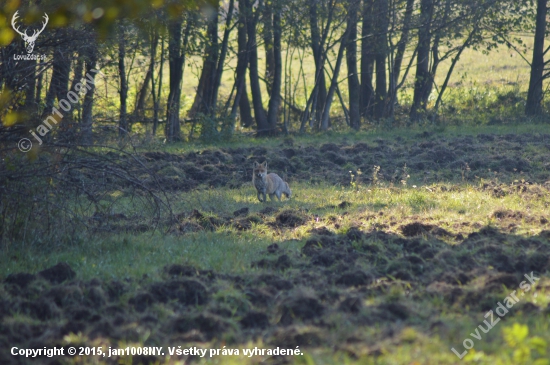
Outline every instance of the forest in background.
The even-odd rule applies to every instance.
[[[518,87],[503,92],[488,109],[499,110],[484,121],[542,115],[544,110],[544,81],[548,76],[545,41],[547,5],[545,1],[391,0],[263,1],[119,1],[113,4],[100,1],[68,2],[47,1],[25,2],[10,0],[0,9],[0,100],[3,138],[15,139],[24,131],[39,126],[81,80],[88,90],[59,120],[58,129],[41,137],[51,140],[90,144],[105,137],[122,137],[130,133],[164,137],[167,142],[200,139],[207,141],[228,137],[237,130],[250,131],[258,135],[326,130],[332,128],[359,130],[363,126],[398,125],[440,121],[462,109],[472,109],[469,102],[451,95],[469,77],[479,84],[490,82],[485,75],[456,74],[466,53],[474,63],[478,54],[497,58],[510,56],[522,61],[526,76],[521,80],[505,80]],[[35,41],[33,52],[45,56],[38,60],[18,60],[16,55],[26,54],[28,44],[19,36],[25,31],[38,31],[46,21],[44,15],[50,20]],[[89,72],[98,69],[102,75]]]

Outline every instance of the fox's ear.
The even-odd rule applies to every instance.
[[[263,167],[266,168],[267,168],[267,161],[264,161],[262,164]]]
[[[255,168],[259,165],[257,161],[255,161],[253,165],[253,168]]]

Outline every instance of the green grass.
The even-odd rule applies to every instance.
[[[276,242],[293,257],[298,257],[311,229],[324,227],[344,236],[353,226],[367,232],[373,230],[401,234],[401,226],[413,222],[433,225],[448,231],[452,235],[438,238],[451,247],[462,241],[451,236],[460,234],[464,237],[485,227],[494,227],[506,234],[498,244],[510,255],[517,239],[534,237],[550,226],[539,221],[542,216],[548,218],[550,196],[545,188],[535,184],[533,189],[540,189],[541,194],[518,192],[512,189],[502,197],[483,184],[498,183],[497,178],[483,179],[470,176],[462,179],[460,171],[442,170],[440,181],[426,183],[412,170],[405,184],[380,181],[375,185],[356,181],[352,184],[334,185],[323,182],[291,181],[293,199],[280,202],[259,203],[251,182],[237,189],[200,187],[192,192],[167,193],[174,212],[187,214],[196,208],[207,218],[233,217],[233,212],[244,207],[261,219],[248,230],[240,232],[229,223],[211,231],[205,230],[181,235],[165,234],[170,227],[163,225],[155,232],[130,234],[112,233],[81,234],[79,239],[68,242],[16,243],[4,247],[0,259],[0,281],[13,272],[36,272],[65,261],[77,272],[77,280],[129,280],[131,288],[143,290],[143,285],[164,280],[162,268],[172,264],[185,264],[222,274],[247,276],[265,272],[251,264],[266,257],[266,247]],[[369,309],[388,302],[403,302],[415,309],[417,316],[405,324],[399,321],[371,326],[360,326],[341,314],[329,314],[323,336],[331,343],[340,343],[337,347],[324,346],[301,348],[305,355],[292,358],[293,364],[530,364],[546,355],[538,355],[535,338],[550,338],[548,314],[541,311],[531,315],[515,309],[480,341],[476,340],[474,349],[461,361],[449,349],[462,349],[462,342],[484,319],[483,314],[458,305],[449,306],[441,296],[425,294],[424,288],[417,289],[416,284],[395,280],[399,284],[377,295],[369,294],[362,298],[363,307]],[[391,131],[380,128],[353,133],[332,133],[290,137],[295,146],[320,146],[325,143],[350,144],[363,141],[371,145],[401,137],[405,143],[415,143],[425,139],[415,136],[431,129],[416,127],[411,129]],[[254,139],[247,137],[236,137],[218,145],[187,143],[168,145],[157,144],[140,146],[138,151],[161,150],[176,154],[207,149],[260,146],[276,151],[289,143],[281,139]],[[450,126],[437,132],[437,138],[450,139],[467,135],[545,133],[544,124],[485,125],[462,128]],[[236,311],[249,304],[241,291],[232,284],[223,282],[213,289],[213,301]],[[276,213],[261,216],[260,211],[268,206],[291,211],[305,218],[306,223],[295,228],[274,229]],[[119,199],[118,212],[130,217],[143,213],[124,191],[114,191],[106,199]],[[237,357],[219,357],[197,360],[197,364],[253,364],[263,361],[263,357],[245,357],[241,355]],[[91,340],[77,334],[65,337],[65,343],[122,347],[128,343],[105,338]],[[550,285],[546,282],[535,292],[528,293],[522,300],[544,308],[550,303]],[[511,328],[514,323],[527,324],[529,335],[515,342],[504,336],[504,328]],[[402,265],[398,258],[381,253],[361,267],[368,271],[368,265]],[[3,321],[5,327],[17,323],[40,325],[22,313]],[[482,298],[494,305],[511,291],[503,288]],[[494,212],[503,210],[523,212],[523,217],[513,220],[495,217]],[[459,247],[455,260],[466,257],[479,261],[481,253]],[[151,309],[158,317],[169,318],[175,314],[159,304]],[[270,347],[259,340],[253,343],[238,343],[227,348]],[[222,348],[226,337],[217,341],[197,344],[209,348]],[[532,173],[548,171],[546,161],[532,165]],[[538,155],[540,146],[526,146],[526,158]],[[483,287],[485,276],[481,275],[470,285]],[[362,254],[369,254],[359,241],[352,246]],[[375,241],[369,247],[385,250],[383,241]],[[359,341],[342,344],[341,339],[355,336]],[[184,362],[167,358],[160,364],[178,364]],[[320,330],[314,326],[301,326],[298,331]],[[434,237],[418,237],[423,242],[434,243]],[[92,362],[91,357],[67,363]],[[300,294],[308,288],[297,288],[291,293]],[[342,202],[352,203],[348,207],[338,208]],[[162,174],[177,173],[166,168]],[[141,338],[135,345],[148,343]],[[516,183],[507,180],[505,188]],[[348,294],[360,294],[351,288]],[[442,324],[431,327],[436,320]],[[282,272],[284,278],[292,273]],[[514,352],[524,354],[521,359]],[[362,171],[369,176],[373,171]]]
[[[359,142],[369,143],[377,139],[394,139],[399,137],[411,142],[417,139],[416,135],[424,132],[435,133],[444,138],[453,138],[461,136],[474,136],[478,134],[495,134],[499,135],[510,134],[523,134],[530,133],[535,134],[546,133],[548,123],[538,120],[532,119],[517,123],[513,121],[498,125],[446,125],[442,126],[424,125],[417,125],[405,128],[389,129],[378,126],[372,126],[358,132],[346,131],[333,131],[303,134],[292,134],[288,136],[288,140],[297,145],[308,146],[319,146],[326,143],[333,143],[340,144],[344,143],[351,144]],[[184,142],[167,144],[155,140],[135,146],[137,151],[163,151],[169,153],[181,154],[192,151],[210,150],[222,148],[254,147],[279,148],[283,145],[284,138],[258,138],[251,136],[237,134],[227,140],[219,141],[214,144],[197,141]]]
[[[546,215],[550,197],[528,197],[513,193],[500,199],[474,185],[453,185],[451,190],[436,185],[421,188],[362,186],[348,188],[298,183],[293,185],[296,198],[287,202],[262,204],[256,201],[253,188],[205,190],[174,195],[177,209],[188,210],[195,208],[212,215],[229,215],[235,210],[247,205],[253,214],[266,206],[306,211],[310,219],[306,226],[276,232],[265,224],[254,225],[251,230],[243,233],[228,227],[222,227],[213,232],[190,233],[183,236],[167,236],[160,233],[98,237],[55,248],[45,255],[42,247],[13,248],[0,258],[0,278],[12,272],[35,272],[61,261],[68,262],[83,281],[96,277],[102,279],[143,278],[147,281],[159,280],[162,266],[175,263],[189,264],[223,273],[237,274],[255,271],[249,264],[260,258],[268,245],[275,242],[292,251],[300,251],[309,229],[324,226],[343,234],[352,226],[368,231],[385,224],[385,231],[396,231],[399,225],[412,221],[433,223],[452,232],[466,235],[476,228],[470,227],[456,229],[456,223],[471,222],[498,227],[500,223],[489,216],[497,209],[529,211],[531,215]],[[368,344],[369,333],[357,333],[364,340],[348,347],[355,355],[350,357],[346,348],[331,349],[327,348],[303,349],[304,355],[292,357],[292,364],[501,364],[505,365],[530,364],[538,357],[534,347],[528,351],[528,361],[518,362],[514,355],[514,347],[506,344],[502,330],[512,325],[510,321],[502,322],[480,341],[475,341],[475,348],[461,363],[449,348],[454,347],[463,351],[461,341],[484,319],[479,315],[475,318],[462,314],[460,308],[448,308],[436,299],[428,299],[427,306],[440,307],[444,329],[436,331],[420,331],[412,327],[397,326],[395,334],[387,339]],[[241,349],[241,356],[222,356],[198,360],[197,364],[255,364],[264,357],[243,357],[242,348],[271,348],[261,342],[226,347]],[[527,324],[531,337],[547,338],[550,333],[549,323],[529,317],[522,318],[515,315],[512,321]],[[523,221],[516,234],[529,236],[539,233],[540,226]],[[542,291],[536,296],[530,295],[524,299],[543,307],[550,302],[550,293]],[[333,328],[329,336],[347,335],[354,326],[350,323],[342,323],[340,328]],[[217,297],[234,302],[240,300],[230,288],[216,293]],[[66,337],[66,343],[101,344],[84,338]],[[386,297],[371,297],[364,305],[371,306],[387,301]],[[346,209],[329,207],[348,200],[354,204]],[[222,348],[222,344],[215,342],[201,345],[210,348]],[[163,364],[179,364],[183,362],[167,358]],[[118,343],[118,347],[129,345],[139,346],[143,342],[131,343]],[[397,291],[393,294],[403,298],[404,292]],[[374,338],[380,329],[371,328]],[[416,306],[422,311],[422,299]],[[28,317],[24,317],[12,321],[26,321]],[[123,361],[132,361],[130,356]]]
[[[212,232],[207,231],[191,233],[181,236],[166,235],[160,230],[153,233],[131,234],[100,234],[95,237],[60,245],[46,244],[51,251],[44,255],[44,245],[12,245],[0,258],[0,277],[4,277],[10,273],[24,271],[35,272],[61,261],[69,262],[84,279],[98,277],[139,277],[144,274],[153,273],[165,265],[176,262],[193,263],[202,268],[225,272],[237,273],[249,270],[251,261],[258,259],[269,243],[278,242],[293,250],[298,250],[309,235],[308,230],[319,227],[326,227],[337,232],[344,232],[350,227],[358,227],[368,231],[384,225],[386,231],[398,233],[399,226],[411,221],[420,221],[437,225],[453,233],[466,235],[476,230],[475,225],[461,226],[462,222],[499,226],[500,222],[490,216],[494,211],[505,209],[524,212],[528,211],[530,216],[547,216],[550,196],[541,197],[512,194],[499,198],[475,185],[468,184],[452,185],[451,189],[446,185],[394,187],[359,186],[355,189],[325,185],[312,185],[304,183],[296,183],[292,185],[294,198],[288,201],[259,203],[252,185],[237,189],[198,190],[192,193],[173,194],[172,199],[174,212],[186,212],[197,209],[209,216],[232,216],[232,212],[243,207],[249,207],[251,214],[256,213],[267,206],[304,212],[308,223],[295,229],[275,230],[266,224],[273,221],[274,217],[269,217],[262,223],[253,225],[251,230],[241,232],[225,225]],[[524,222],[514,233],[524,235],[535,235],[541,230],[538,222]],[[336,207],[343,201],[352,202],[352,207],[342,209]]]

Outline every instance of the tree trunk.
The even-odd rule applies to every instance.
[[[309,11],[309,18],[311,34],[311,45],[314,56],[315,66],[315,84],[307,101],[305,111],[302,113],[300,131],[302,134],[305,130],[306,122],[309,120],[310,127],[313,128],[318,122],[321,123],[327,99],[326,81],[324,71],[324,65],[326,58],[325,44],[331,28],[332,20],[336,4],[335,2],[329,1],[328,5],[329,7],[326,24],[323,30],[322,35],[319,29],[318,10],[319,3],[314,0],[308,1]],[[326,124],[330,124],[330,119],[328,119]]]
[[[67,52],[58,48],[53,51],[54,52],[52,64],[52,75],[49,88],[46,97],[46,103],[45,114],[49,114],[53,112],[54,108],[54,102],[56,99],[59,101],[65,98],[68,92],[68,86],[71,63]],[[56,117],[56,119],[61,120],[59,124],[60,126],[58,136],[59,134],[60,139],[66,140],[70,139],[70,132],[73,127],[70,118],[70,114],[60,111],[63,116],[62,118]]]
[[[70,69],[70,60],[66,58],[66,54],[56,49],[54,52],[52,64],[52,74],[50,84],[46,98],[46,113],[51,113],[54,106],[54,102],[58,97],[63,98],[68,91],[68,85]]]
[[[132,120],[135,121],[139,119],[144,117],[145,103],[146,97],[148,90],[149,85],[151,81],[154,69],[155,62],[154,61],[154,55],[151,55],[149,66],[146,73],[141,87],[138,93],[136,104],[132,116]]]
[[[363,5],[361,43],[361,94],[360,92],[361,114],[364,117],[369,117],[373,116],[374,95],[374,89],[372,83],[374,63],[374,46],[373,37],[374,29],[373,25],[374,21],[373,10],[373,0],[364,0]]]
[[[193,118],[199,113],[201,108],[203,108],[202,104],[204,99],[204,92],[207,75],[204,71],[204,69],[206,66],[205,61],[203,61],[203,66],[197,87],[195,93],[195,97],[192,105],[188,112],[188,117]]]
[[[274,44],[274,17],[272,5],[272,0],[262,0],[263,10],[262,9],[263,16],[263,30],[262,34],[264,42],[265,58],[266,63],[265,74],[266,86],[270,99],[272,96],[272,87],[274,80],[274,75],[276,66]]]
[[[152,27],[151,30],[150,56],[150,64],[151,76],[149,81],[151,82],[151,94],[153,105],[153,129],[152,134],[154,134],[156,131],[155,125],[158,121],[154,118],[158,118],[157,101],[155,91],[155,79],[154,75],[156,60],[156,54],[158,46],[159,38],[160,38],[158,30],[156,27]]]
[[[309,12],[311,35],[311,46],[314,57],[315,67],[315,89],[313,95],[314,100],[312,102],[314,106],[312,112],[314,116],[311,120],[311,125],[312,125],[321,120],[324,106],[326,101],[327,91],[326,80],[324,70],[324,53],[323,48],[324,40],[321,36],[318,23],[318,13],[317,11],[318,3],[314,1],[309,1]],[[330,23],[328,23],[326,27],[330,27]]]
[[[413,102],[410,113],[411,120],[418,120],[422,112],[426,111],[427,106],[424,101],[427,90],[431,90],[431,85],[432,81],[429,68],[430,49],[431,37],[431,24],[434,5],[433,0],[421,0],[421,22],[418,34],[418,41],[417,64],[414,88]]]
[[[37,110],[36,91],[36,80],[37,82],[36,73],[36,60],[24,61],[29,65],[25,68],[31,70],[26,74],[25,91],[25,104],[24,110],[31,116],[35,114]]]
[[[327,130],[329,126],[329,115],[334,94],[336,90],[338,83],[338,78],[344,52],[347,43],[349,38],[350,29],[347,26],[345,31],[342,37],[332,78],[323,112],[320,128],[322,130]]]
[[[397,103],[397,94],[400,74],[407,44],[408,44],[413,10],[414,10],[414,0],[407,0],[400,39],[398,41],[395,59],[390,76],[390,84],[388,100],[388,115],[393,117],[396,103]]]
[[[269,102],[267,120],[269,128],[269,133],[272,134],[276,132],[277,123],[281,101],[282,70],[281,40],[282,32],[280,11],[275,11],[273,15],[273,48],[274,64],[271,96]]]
[[[160,107],[159,102],[160,102],[163,80],[163,69],[165,57],[165,43],[164,36],[161,40],[161,54],[158,78],[158,89],[159,90],[155,91],[155,86],[153,82],[152,86],[153,104],[154,102],[153,111],[153,128],[152,132],[153,136],[156,135],[157,128],[158,128]],[[155,80],[152,78],[152,82]],[[156,91],[156,96],[154,95]]]
[[[239,110],[241,122],[242,126],[248,128],[253,126],[254,120],[252,114],[252,110],[248,96],[246,90],[246,80],[243,84],[243,92],[240,98],[239,105]]]
[[[80,82],[83,76],[84,65],[84,61],[82,55],[79,54],[74,71],[74,75],[73,79],[69,88],[69,90],[75,90],[75,88],[76,84]]]
[[[85,55],[85,69],[87,77],[91,77],[93,80],[86,79],[86,89],[88,89],[84,97],[82,109],[82,117],[80,133],[81,137],[81,142],[84,144],[91,145],[93,141],[92,127],[93,123],[92,116],[93,118],[93,105],[95,89],[95,72],[91,71],[95,69],[97,60],[97,50],[94,46],[87,48]]]
[[[375,31],[376,47],[375,55],[376,71],[376,79],[375,102],[374,110],[375,114],[375,119],[385,118],[387,115],[387,87],[386,62],[388,49],[387,42],[387,36],[389,24],[388,7],[388,0],[379,0],[374,3],[375,14],[377,18]]]
[[[438,67],[440,63],[439,48],[445,27],[438,27],[437,31],[435,31],[433,43],[431,47],[431,67],[429,77],[430,81],[422,95],[422,105],[427,105],[428,103],[429,97],[433,89],[434,83],[434,79],[437,72]],[[446,0],[445,5],[444,14],[441,21],[441,24],[446,25],[451,11],[452,0]]]
[[[202,112],[208,115],[213,115],[215,111],[215,105],[212,105],[215,78],[219,51],[218,38],[218,14],[219,4],[217,1],[214,14],[210,20],[207,31],[209,43],[207,44],[206,55],[202,72],[206,73],[205,82],[203,90],[203,97],[199,109]]]
[[[128,134],[129,124],[128,125],[127,106],[128,84],[127,80],[125,64],[126,50],[126,37],[124,27],[122,24],[119,28],[119,37],[118,68],[120,83],[120,87],[119,94],[120,98],[119,121],[119,137],[123,137]]]
[[[359,130],[361,122],[360,107],[360,88],[357,65],[357,13],[360,0],[352,0],[349,4],[349,10],[347,22],[347,26],[349,29],[349,37],[346,49],[346,57],[348,72],[349,109],[350,126],[355,130]]]
[[[35,98],[35,103],[38,110],[39,105],[41,104],[41,100],[43,84],[43,80],[44,72],[40,72],[37,82]]]
[[[536,26],[535,33],[533,56],[531,64],[530,79],[525,111],[526,115],[537,115],[542,113],[543,85],[544,59],[544,41],[546,30],[547,0],[537,0]]]
[[[248,39],[249,59],[249,74],[251,87],[253,108],[254,110],[254,116],[256,121],[258,134],[262,134],[268,131],[269,128],[263,106],[261,90],[259,81],[258,66],[258,54],[256,38],[256,33],[257,13],[253,13],[251,3],[250,5],[250,0],[244,0],[243,4],[247,12],[248,19],[247,24]]]
[[[215,12],[209,20],[207,28],[207,43],[205,46],[205,55],[198,87],[193,105],[190,111],[190,115],[194,115],[197,113],[203,113],[211,116],[215,110],[215,105],[212,105],[218,59],[219,48],[218,41],[218,15],[219,3],[216,2]]]
[[[250,105],[248,98],[246,84],[246,72],[248,64],[248,59],[247,22],[247,17],[245,13],[245,9],[239,9],[239,20],[237,40],[238,42],[238,57],[236,69],[236,77],[235,84],[236,94],[230,115],[232,120],[236,118],[237,107],[239,107],[241,124],[245,127],[251,127],[253,122]]]
[[[452,74],[456,65],[459,60],[462,53],[469,45],[471,40],[476,34],[479,28],[478,28],[477,24],[469,34],[466,40],[458,50],[456,56],[452,59],[451,64],[448,71],[444,81],[442,85],[435,103],[433,111],[434,115],[434,119],[437,113],[442,100],[443,95],[447,87]]]
[[[181,86],[183,66],[184,61],[181,48],[182,26],[182,19],[177,19],[169,22],[168,27],[169,38],[168,43],[169,69],[170,80],[169,81],[169,94],[167,104],[167,110],[165,128],[165,137],[168,142],[176,142],[182,140],[181,135],[180,122],[179,117],[181,93]]]
[[[79,51],[79,56],[78,56],[74,71],[74,75],[73,79],[69,88],[69,90],[74,91],[75,89],[76,84],[80,82],[82,79],[83,75],[82,75],[84,68],[84,61]],[[76,104],[72,105],[73,107],[74,108],[70,111],[72,112],[76,109],[78,113],[80,106],[80,101]],[[80,120],[79,122],[78,117],[76,118],[71,118],[72,120],[77,122],[78,123],[82,122]]]
[[[224,34],[221,47],[215,74],[213,87],[211,104],[214,112],[216,108],[217,104],[219,88],[220,86],[223,73],[224,64],[228,49],[228,46],[231,29],[231,23],[233,14],[234,6],[234,0],[230,0],[227,13]]]

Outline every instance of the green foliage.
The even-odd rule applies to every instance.
[[[231,119],[231,117],[218,117],[218,118],[200,113],[196,116],[200,129],[200,138],[201,142],[214,143],[225,140],[229,140],[233,136],[234,132],[234,120]]]
[[[519,365],[523,364],[546,365],[550,364],[550,360],[546,357],[548,344],[546,340],[538,336],[528,337],[529,333],[529,329],[527,325],[515,323],[512,326],[503,328],[503,337],[506,342],[513,350],[513,354],[512,356],[514,363]]]
[[[44,12],[48,13],[50,20],[50,26],[57,28],[69,26],[77,26],[83,24],[91,24],[99,30],[100,34],[106,37],[118,19],[134,19],[139,24],[143,18],[149,17],[152,11],[164,10],[168,17],[177,17],[187,10],[197,9],[201,5],[214,4],[214,0],[119,0],[115,2],[107,0],[89,0],[84,2],[76,0],[61,1],[55,0],[41,1],[39,6],[32,4],[26,7],[25,21],[29,23],[39,20]],[[13,39],[14,34],[2,33],[9,29],[9,18],[19,7],[27,5],[19,0],[8,0],[0,10],[0,40],[8,41],[0,45],[6,45],[10,43],[9,38]]]

